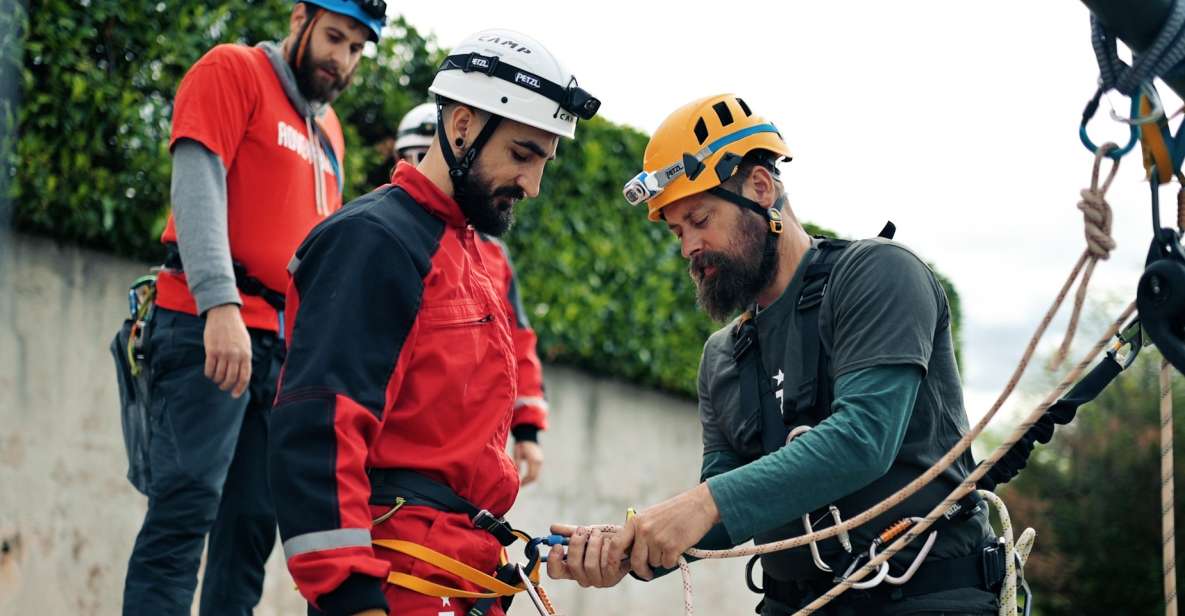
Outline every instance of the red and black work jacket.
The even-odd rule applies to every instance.
[[[356,200],[315,228],[295,253],[287,295],[288,353],[270,423],[269,474],[289,570],[306,599],[329,612],[370,606],[381,600],[381,583],[392,569],[420,567],[400,555],[376,554],[371,544],[371,520],[388,508],[371,507],[367,468],[393,468],[417,471],[451,487],[460,497],[501,517],[515,501],[520,479],[505,449],[517,395],[517,368],[509,307],[488,270],[474,230],[468,226],[459,206],[412,166],[400,162],[390,184]],[[397,538],[415,542],[486,572],[496,569],[501,547],[492,534],[474,528],[467,515],[408,505],[385,525]],[[402,570],[431,580],[434,573]]]

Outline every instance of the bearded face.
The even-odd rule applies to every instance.
[[[728,247],[722,251],[701,251],[692,256],[689,263],[689,273],[697,288],[697,303],[714,321],[723,322],[754,303],[759,293],[770,284],[777,272],[777,243],[774,236],[768,233],[766,222],[754,213],[742,210],[737,220],[736,228]]]
[[[526,196],[524,190],[516,184],[498,186],[484,173],[480,155],[456,190],[455,198],[461,210],[476,231],[497,237],[507,232],[513,225],[513,206]]]

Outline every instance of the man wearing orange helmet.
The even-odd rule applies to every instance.
[[[704,445],[700,485],[641,511],[620,528],[556,527],[552,530],[573,535],[565,559],[558,548],[549,557],[550,575],[605,587],[617,583],[628,569],[644,580],[665,572],[692,546],[716,550],[747,542],[767,543],[817,530],[865,511],[931,467],[968,429],[950,329],[950,308],[941,286],[923,261],[906,248],[883,237],[852,242],[809,237],[787,202],[777,163],[791,156],[775,126],[753,113],[743,100],[730,93],[694,101],[671,114],[655,132],[645,152],[644,170],[624,187],[627,201],[648,204],[650,220],[665,222],[681,244],[701,307],[718,322],[744,311],[706,341],[697,384]],[[1002,576],[1003,562],[981,507],[970,498],[946,519],[932,541],[917,541],[894,557],[877,584],[847,592],[825,609],[827,614],[988,614],[997,611],[994,589]],[[926,514],[967,476],[974,464],[969,453],[914,496],[854,531],[817,544],[762,556],[764,598],[757,611],[766,616],[789,614],[823,594],[834,582],[865,562],[876,534],[897,520]]]

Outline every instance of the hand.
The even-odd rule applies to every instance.
[[[570,542],[566,550],[561,546],[553,546],[548,554],[547,567],[548,576],[554,579],[572,579],[583,587],[593,587],[606,588],[614,586],[622,580],[629,571],[628,564],[620,558],[614,559],[610,558],[611,549],[620,533],[622,527],[614,525],[605,525],[586,527],[578,527],[556,523],[550,529],[552,533],[570,537]]]
[[[682,554],[697,543],[719,520],[718,510],[706,483],[702,483],[695,488],[641,511],[629,520],[612,543],[609,559],[614,562],[629,557],[631,569],[644,579],[653,579],[652,567],[674,568]]]
[[[542,467],[544,458],[542,448],[536,441],[519,441],[514,444],[513,454],[516,467],[521,473],[525,463],[525,471],[521,478],[521,483],[524,487],[537,480]]]
[[[252,369],[252,353],[251,340],[241,316],[239,308],[236,304],[225,304],[210,309],[206,313],[206,322],[204,330],[205,360],[204,374],[223,391],[230,391],[233,397],[238,398],[244,393],[250,381]]]

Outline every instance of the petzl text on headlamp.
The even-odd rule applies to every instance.
[[[769,132],[778,133],[776,127],[770,123],[765,123],[746,128],[726,135],[706,145],[695,154],[685,153],[682,158],[661,169],[651,172],[643,171],[626,183],[623,189],[625,200],[631,205],[639,205],[657,196],[673,181],[685,175],[693,182],[704,169],[703,161],[730,144],[757,133]],[[728,177],[720,177],[723,182]],[[732,166],[730,172],[736,167]]]
[[[439,71],[454,70],[461,70],[465,72],[479,72],[506,81],[533,91],[556,103],[558,107],[583,120],[590,120],[598,112],[601,102],[576,84],[574,77],[567,86],[562,86],[541,76],[514,66],[495,56],[486,56],[475,53],[448,56],[440,67]]]

